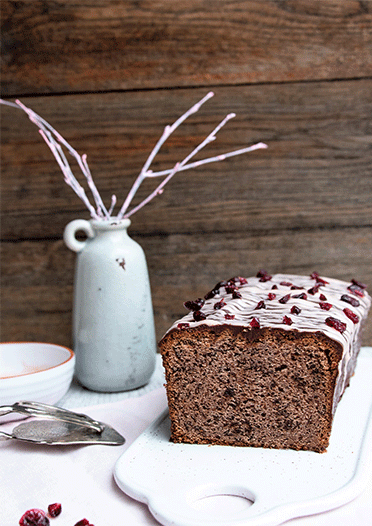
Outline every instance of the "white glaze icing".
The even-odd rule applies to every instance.
[[[353,283],[325,277],[318,278],[328,283],[320,285],[318,292],[312,294],[307,292],[316,285],[317,281],[314,277],[293,275],[277,274],[267,281],[262,281],[260,277],[245,278],[248,283],[241,285],[237,282],[237,288],[242,297],[234,299],[231,292],[226,292],[224,285],[213,298],[207,300],[200,310],[207,318],[203,320],[195,321],[193,311],[176,321],[169,330],[178,330],[179,324],[189,324],[186,326],[192,328],[204,325],[229,325],[249,328],[253,318],[257,319],[261,327],[276,327],[286,330],[296,330],[302,332],[315,332],[320,331],[330,338],[340,343],[343,349],[343,358],[340,362],[339,369],[339,378],[345,384],[346,371],[354,348],[357,344],[361,324],[367,316],[371,301],[369,294],[364,289],[362,298],[347,288]],[[330,317],[335,318],[347,326],[342,333],[326,324],[326,319]],[[355,324],[344,312],[345,307],[358,316],[359,322]],[[341,299],[344,294],[358,301],[360,305],[354,306]],[[320,306],[321,301],[332,305],[329,310],[323,310]],[[222,308],[215,310],[214,305],[222,300],[226,303]],[[301,311],[297,314],[290,313],[293,306],[298,307]],[[283,304],[279,300],[290,293],[288,301]],[[292,321],[291,325],[282,322],[285,315]],[[306,293],[307,299],[295,298],[302,293]],[[256,308],[260,301],[264,302],[265,308]],[[276,294],[275,299],[268,299],[268,293]],[[291,286],[301,287],[293,290]],[[321,294],[327,298],[322,301]],[[292,285],[282,285],[288,282]]]

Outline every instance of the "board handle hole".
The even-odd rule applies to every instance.
[[[230,517],[233,515],[237,515],[246,511],[254,504],[255,500],[254,494],[245,488],[239,487],[218,487],[204,486],[194,489],[189,495],[189,504],[196,510],[203,514],[207,514],[210,518],[214,517],[219,518]]]

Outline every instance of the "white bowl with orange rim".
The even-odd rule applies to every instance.
[[[69,389],[73,376],[75,364],[75,356],[72,350],[63,346],[47,343],[25,342],[10,342],[8,343],[0,343],[0,405],[10,405],[19,401],[31,401],[44,403],[52,405],[57,403]]]

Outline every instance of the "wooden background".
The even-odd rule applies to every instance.
[[[158,339],[183,309],[182,301],[203,295],[215,282],[237,274],[249,276],[264,268],[271,272],[318,273],[347,280],[355,277],[372,285],[372,2],[352,0],[281,0],[234,1],[194,0],[173,1],[71,0],[1,1],[2,45],[1,85],[3,98],[12,101],[18,97],[52,124],[81,153],[86,153],[96,183],[107,205],[113,192],[122,201],[166,124],[170,124],[211,89],[216,95],[167,142],[153,168],[169,168],[196,146],[229,111],[238,113],[201,156],[209,156],[264,141],[270,148],[176,175],[162,195],[132,217],[131,235],[145,249],[149,269]],[[71,311],[75,255],[62,242],[63,229],[71,219],[90,217],[82,202],[64,182],[59,167],[33,125],[21,111],[1,105],[2,176],[1,181],[1,278],[2,282],[1,341],[48,341],[71,346]],[[363,343],[372,344],[372,322],[368,323]],[[152,188],[146,183],[137,196],[142,200]]]

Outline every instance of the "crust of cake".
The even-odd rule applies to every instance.
[[[306,450],[324,452],[328,446],[335,406],[342,393],[337,391],[339,365],[343,355],[342,345],[321,332],[308,332],[275,328],[251,328],[229,325],[199,326],[183,330],[174,329],[167,333],[160,343],[160,348],[166,373],[166,385],[171,425],[171,441],[175,442]],[[338,399],[334,405],[334,394]],[[354,372],[349,368],[349,376]]]

